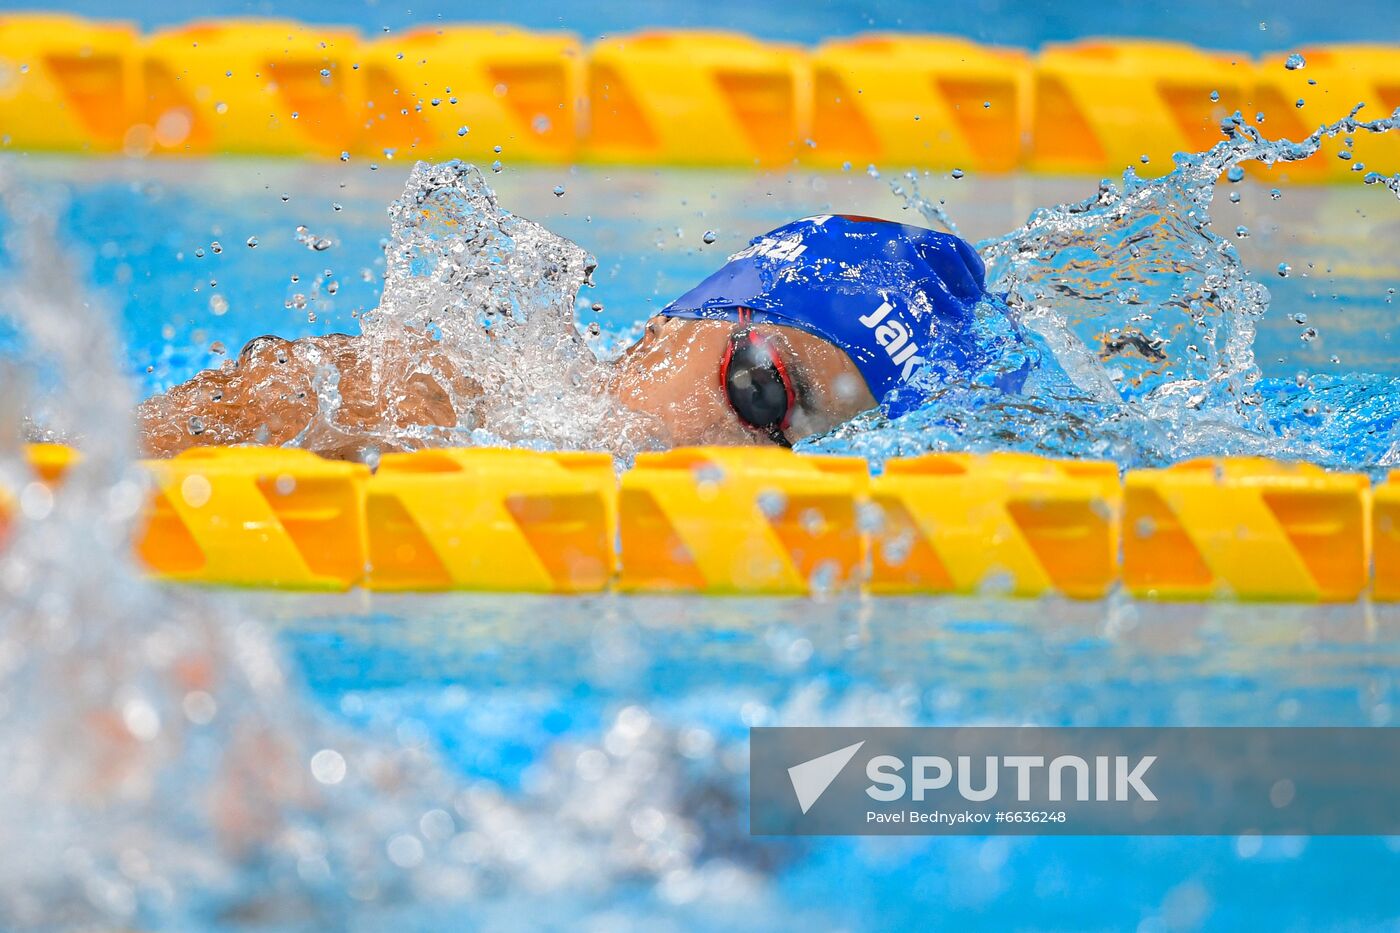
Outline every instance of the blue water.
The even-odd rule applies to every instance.
[[[589,39],[650,26],[738,30],[773,39],[811,43],[830,37],[875,30],[954,34],[989,43],[1035,47],[1045,42],[1106,35],[1176,39],[1205,47],[1248,52],[1290,50],[1303,43],[1400,41],[1400,24],[1386,0],[1362,0],[1329,6],[1294,0],[1268,2],[1193,0],[1172,3],[1168,13],[1156,5],[1103,0],[1074,3],[1020,3],[1009,0],[966,0],[932,7],[917,0],[833,0],[800,4],[763,4],[731,0],[703,3],[656,0],[642,4],[618,0],[584,3],[549,0],[527,4],[491,0],[465,5],[447,0],[425,0],[407,5],[365,0],[348,3],[312,0],[273,3],[268,0],[206,0],[197,11],[149,0],[55,0],[44,7],[96,17],[131,19],[146,27],[184,22],[196,16],[281,16],[316,22],[350,24],[373,33],[451,22],[510,22],[537,29],[567,29]],[[33,6],[20,0],[3,0],[0,9],[23,9]]]
[[[533,788],[552,753],[597,746],[625,708],[640,708],[670,733],[701,729],[714,739],[715,752],[689,760],[684,786],[705,786],[711,806],[680,807],[707,840],[704,864],[723,860],[762,880],[757,891],[708,905],[668,902],[664,886],[612,891],[600,901],[586,894],[542,896],[529,906],[530,924],[562,925],[613,905],[606,917],[627,930],[663,919],[686,927],[790,929],[803,917],[826,928],[883,929],[901,926],[995,929],[1392,929],[1400,910],[1400,839],[1202,838],[957,838],[772,840],[745,836],[745,773],[717,764],[730,749],[742,760],[747,725],[845,723],[1105,725],[1392,725],[1400,694],[1400,610],[1366,607],[1141,606],[1125,601],[1091,604],[955,599],[812,602],[796,600],[570,599],[471,596],[349,597],[332,600],[261,596],[244,604],[280,626],[319,702],[338,717],[403,742],[427,741],[471,779],[547,810],[557,802]],[[456,916],[489,927],[495,909],[489,901]],[[430,929],[442,915],[422,911],[406,922]]]

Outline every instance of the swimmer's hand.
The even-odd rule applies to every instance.
[[[418,426],[449,428],[471,422],[471,412],[457,410],[457,404],[480,397],[480,387],[464,376],[435,341],[423,334],[408,332],[384,338],[335,334],[290,341],[269,335],[249,341],[235,361],[203,372],[138,406],[138,418],[147,455],[164,458],[192,446],[243,444],[283,445],[303,435],[300,445],[328,457],[362,460],[369,448],[378,451],[404,449],[403,432]],[[329,376],[338,376],[334,411],[321,412],[316,387]]]

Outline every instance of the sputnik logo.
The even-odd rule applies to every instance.
[[[789,768],[788,773],[802,813],[806,814],[844,769],[865,742],[861,741],[816,758],[811,759]]]

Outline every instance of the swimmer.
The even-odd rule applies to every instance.
[[[899,223],[848,215],[826,215],[795,221],[756,238],[717,271],[646,322],[644,335],[612,362],[606,389],[619,404],[656,424],[653,446],[772,444],[787,448],[806,437],[827,432],[861,412],[883,405],[893,416],[912,409],[926,397],[928,378],[972,377],[992,366],[1008,344],[1021,340],[1002,303],[985,292],[983,264],[972,247],[955,236]],[[403,333],[392,358],[427,362],[402,372],[384,372],[362,336],[332,335],[295,340],[261,336],[244,347],[237,362],[202,373],[141,405],[140,416],[146,444],[152,455],[169,455],[193,445],[245,443],[283,444],[297,437],[316,414],[318,401],[312,378],[329,366],[337,372],[340,407],[335,419],[346,440],[315,447],[326,456],[357,457],[356,426],[386,421],[398,427],[459,425],[464,419],[453,402],[481,394],[426,334]],[[1026,377],[1024,369],[996,376],[996,385],[1014,391]]]

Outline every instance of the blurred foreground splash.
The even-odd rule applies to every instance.
[[[135,464],[130,392],[118,369],[108,317],[79,291],[45,204],[11,191],[5,205],[18,224],[7,246],[18,270],[3,301],[32,363],[0,372],[0,488],[15,490],[0,552],[0,745],[7,753],[1,776],[0,928],[205,930],[236,923],[262,929],[347,929],[412,905],[459,902],[507,892],[602,894],[621,884],[682,884],[688,899],[738,889],[771,859],[737,833],[743,758],[714,747],[678,749],[681,738],[636,707],[624,708],[596,746],[560,743],[527,795],[508,798],[495,783],[446,774],[421,744],[374,740],[326,723],[297,682],[267,629],[197,591],[160,588],[142,580],[128,540],[147,487]],[[53,433],[83,438],[83,458],[55,492],[33,480],[21,449],[23,401],[41,386]]]

